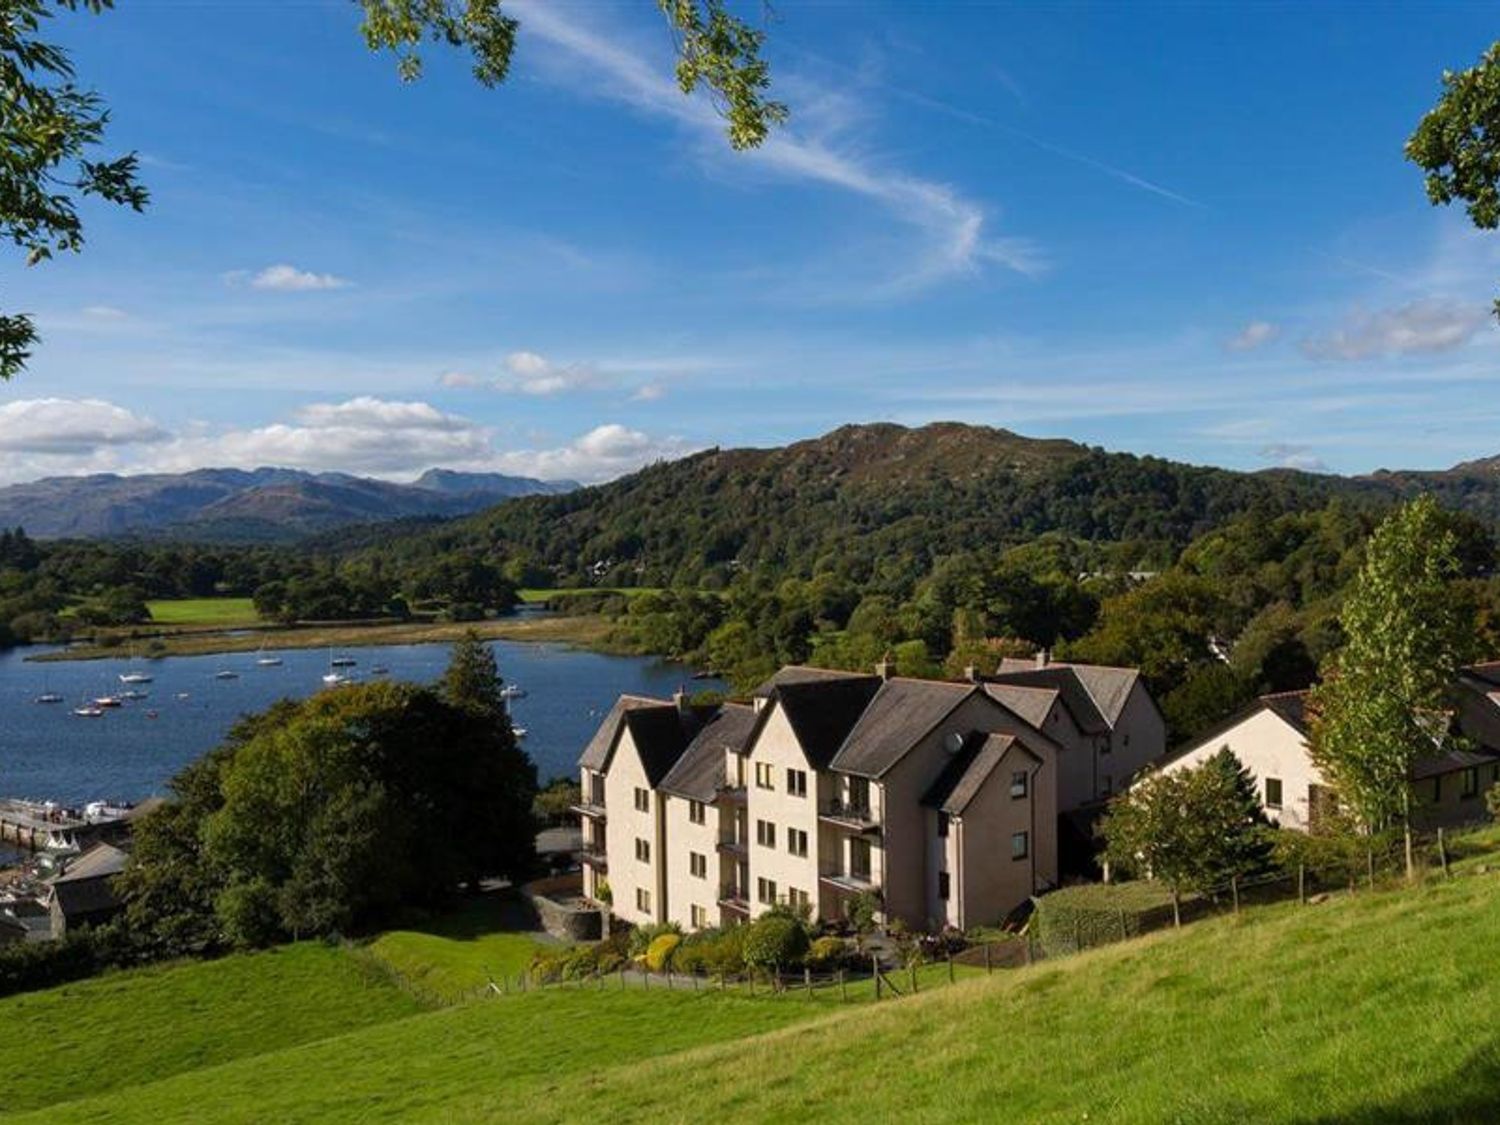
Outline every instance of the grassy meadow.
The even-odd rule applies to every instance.
[[[261,620],[250,598],[220,597],[186,599],[168,599],[148,601],[147,605],[153,623],[165,626],[182,627],[237,627],[260,624]]]

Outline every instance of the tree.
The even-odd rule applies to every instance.
[[[504,719],[507,729],[509,724],[502,682],[493,652],[474,629],[468,629],[454,642],[442,682],[443,696],[451,704],[492,721]]]
[[[1405,156],[1424,170],[1427,196],[1435,206],[1462,201],[1472,222],[1480,229],[1493,230],[1500,224],[1500,41],[1488,48],[1477,65],[1461,72],[1443,71],[1443,91],[1436,105],[1425,115],[1405,145]],[[1500,301],[1495,302],[1495,313],[1500,317]]]
[[[28,266],[50,258],[56,252],[82,250],[84,237],[78,201],[91,196],[141,212],[150,198],[139,179],[137,154],[96,159],[93,152],[102,144],[109,115],[101,94],[78,87],[67,51],[38,37],[44,24],[59,9],[99,14],[113,6],[113,0],[5,0],[0,30],[0,98],[5,108],[0,167],[0,235],[25,252]],[[728,11],[724,0],[657,0],[676,45],[676,78],[685,96],[705,88],[725,121],[729,144],[737,151],[757,147],[788,114],[785,105],[769,98],[770,71],[761,54],[765,34]],[[488,88],[507,78],[520,23],[503,9],[503,0],[355,0],[362,11],[361,33],[370,49],[394,52],[402,81],[413,81],[422,74],[421,45],[429,41],[470,52],[474,77]],[[21,373],[39,337],[29,314],[0,315],[0,382]]]
[[[1339,617],[1348,643],[1325,667],[1323,679],[1311,698],[1310,756],[1368,833],[1399,826],[1404,836],[1408,878],[1413,876],[1410,773],[1415,762],[1438,753],[1448,731],[1443,709],[1448,691],[1470,648],[1472,629],[1453,585],[1459,571],[1455,537],[1444,514],[1429,495],[1394,510],[1377,528],[1369,543],[1366,558]]]

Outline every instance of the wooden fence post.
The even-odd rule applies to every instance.
[[[1304,863],[1299,863],[1297,871],[1297,889],[1299,904],[1306,905],[1306,900],[1305,879],[1306,869]]]
[[[1367,843],[1367,874],[1368,888],[1373,892],[1375,885],[1375,870],[1373,848],[1373,844]]]
[[[952,954],[950,950],[947,955],[947,970],[948,980],[950,984],[954,983],[955,978]]]
[[[754,986],[755,982],[754,973],[754,969],[748,969],[746,976],[748,987],[749,995],[753,998],[755,994]]]
[[[1238,876],[1235,874],[1231,876],[1230,882],[1232,897],[1232,910],[1235,915],[1239,915],[1240,905],[1238,883]]]
[[[811,977],[811,968],[804,966],[804,983],[807,997],[810,1002],[813,998],[813,991]]]
[[[910,985],[913,994],[915,995],[918,991],[918,980],[917,967],[914,961],[908,964]]]
[[[992,947],[990,942],[986,941],[984,944],[984,958],[985,970],[987,974],[992,973]]]
[[[649,967],[647,967],[647,970],[642,973],[643,985],[643,991],[649,991],[649,980],[650,976]]]
[[[872,953],[871,958],[875,992],[875,998],[878,1002],[882,997],[882,984],[878,960],[879,959]]]
[[[841,1001],[847,1001],[847,992],[845,970],[841,967],[838,971],[838,980],[840,992],[840,997]]]
[[[1440,826],[1437,830],[1437,843],[1442,870],[1445,878],[1451,878],[1448,853],[1446,847],[1444,831]]]

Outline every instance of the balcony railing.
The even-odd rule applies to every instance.
[[[577,854],[579,860],[599,870],[607,870],[607,855],[603,848],[586,844]]]
[[[879,828],[879,822],[867,803],[853,803],[835,799],[826,802],[820,814],[820,818],[831,823],[861,831],[867,831]]]
[[[724,803],[740,805],[746,804],[748,799],[746,787],[742,785],[732,786],[721,786],[717,793],[717,799]]]
[[[748,914],[751,906],[743,889],[732,885],[721,886],[718,902],[721,907]]]
[[[606,809],[603,801],[583,801],[570,807],[571,811],[582,816],[601,819],[606,816]]]
[[[748,844],[745,838],[725,837],[717,840],[717,849],[720,854],[744,858],[748,857]]]
[[[871,890],[878,889],[870,871],[851,870],[847,872],[835,872],[820,874],[820,881],[829,884],[837,889],[856,893]]]

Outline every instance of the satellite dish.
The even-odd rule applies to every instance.
[[[951,754],[956,754],[963,749],[965,741],[965,736],[961,733],[957,731],[953,731],[945,736],[944,743],[946,750]]]

